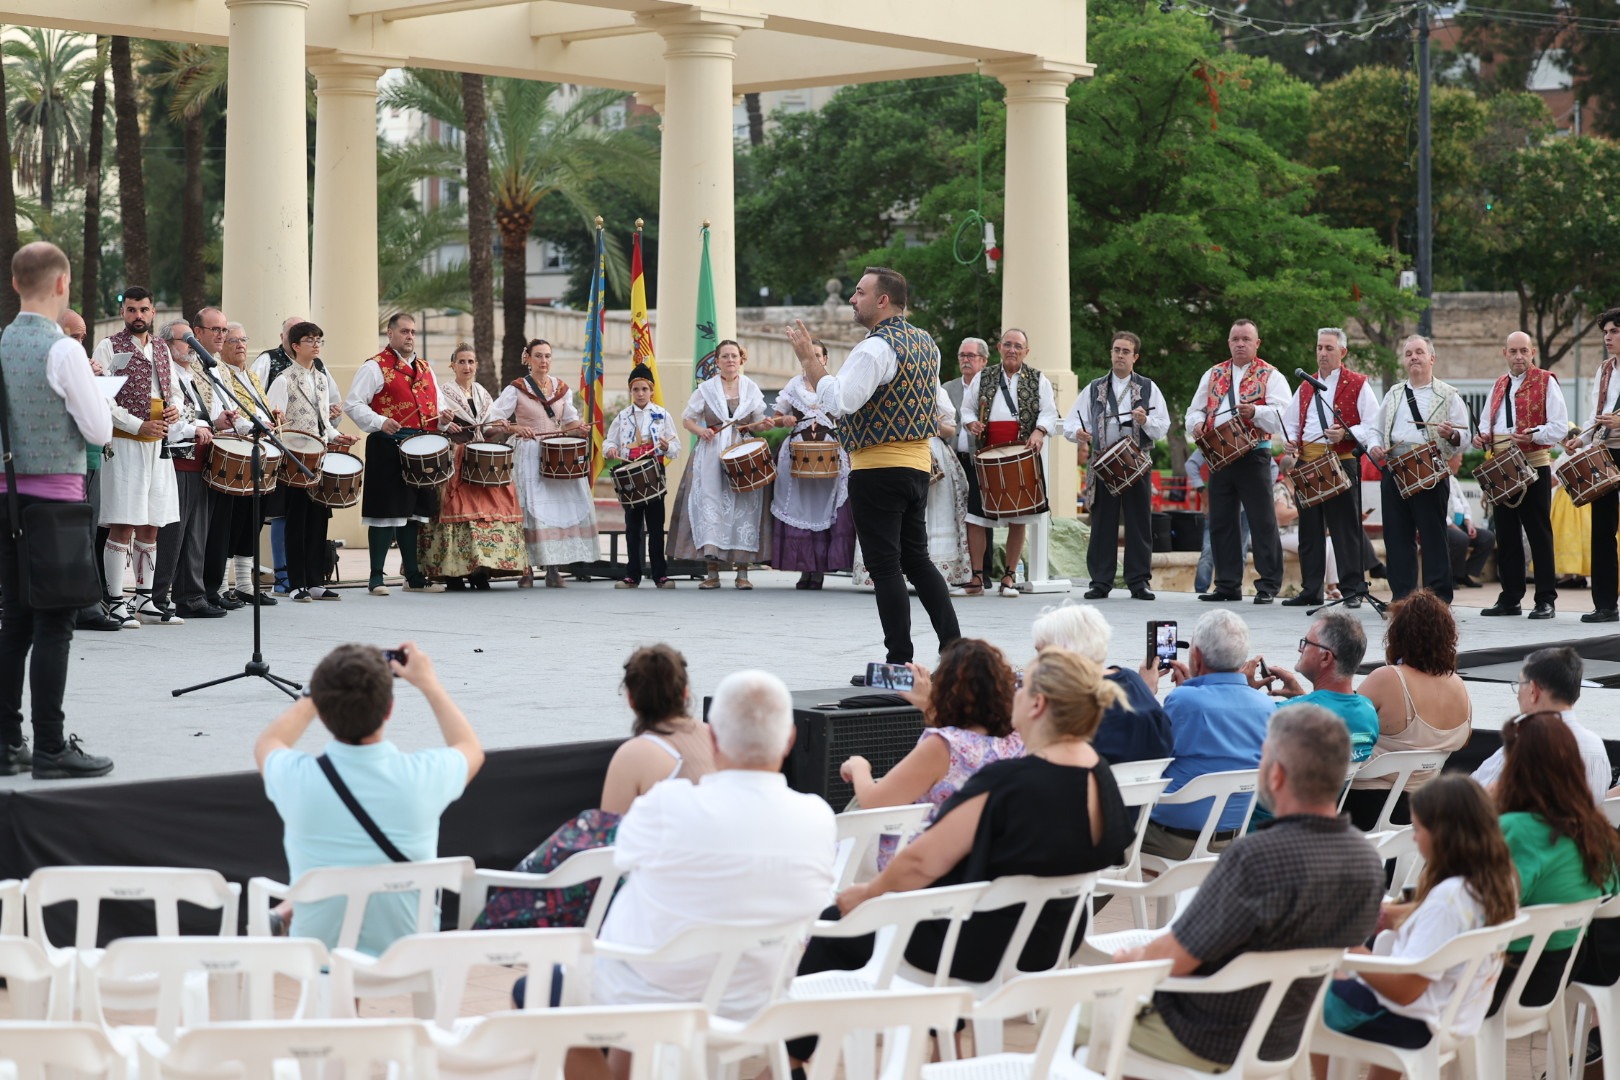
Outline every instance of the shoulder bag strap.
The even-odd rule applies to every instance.
[[[13,457],[9,445],[8,396],[6,392],[2,365],[0,368],[0,455],[3,459],[8,489],[7,496],[10,529],[14,538],[21,538],[22,524],[17,498],[17,481]]]
[[[323,753],[316,758],[317,762],[336,793],[355,819],[388,858],[394,862],[402,863],[411,861],[392,843],[358,801],[337,771],[333,762]]]

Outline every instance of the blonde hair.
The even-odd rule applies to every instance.
[[[1024,686],[1028,692],[1043,695],[1047,700],[1047,710],[1054,733],[1063,738],[1090,739],[1098,728],[1103,714],[1108,708],[1125,702],[1124,694],[1118,686],[1105,678],[1101,667],[1093,661],[1068,649],[1049,647],[1041,649],[1024,674]]]

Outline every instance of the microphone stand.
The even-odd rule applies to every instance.
[[[205,375],[222,396],[236,406],[238,413],[248,419],[253,434],[251,461],[251,521],[260,523],[263,468],[260,439],[265,439],[282,451],[282,460],[291,462],[308,478],[313,479],[315,474],[296,457],[290,454],[273,430],[260,419],[259,413],[251,401],[245,405],[241,399],[216,373],[217,361],[191,334],[185,339],[201,360]],[[274,675],[262,654],[262,605],[255,600],[252,604],[253,643],[251,657],[240,672],[171,691],[173,697],[178,697],[191,692],[251,677],[262,678],[295,700],[303,684]]]
[[[1352,482],[1357,485],[1361,484],[1360,471],[1360,459],[1368,453],[1368,448],[1355,433],[1352,427],[1343,418],[1332,399],[1325,391],[1325,387],[1315,385],[1321,380],[1314,380],[1301,369],[1296,373],[1312,384],[1318,401],[1324,401],[1336,425],[1342,427],[1356,445],[1357,470]],[[1360,592],[1341,595],[1340,599],[1330,601],[1307,611],[1307,617],[1314,617],[1318,612],[1345,604],[1353,597],[1362,600],[1374,609],[1382,619],[1387,619],[1386,611],[1388,604],[1372,595],[1366,577],[1366,567],[1362,567],[1363,580]],[[1302,442],[1304,432],[1301,424],[1301,436]],[[1358,519],[1358,528],[1364,528]],[[1379,467],[1375,460],[1374,467]]]

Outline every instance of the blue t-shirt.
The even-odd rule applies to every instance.
[[[1269,717],[1277,706],[1269,696],[1251,687],[1241,672],[1218,672],[1191,678],[1168,694],[1163,705],[1171,725],[1174,742],[1174,759],[1163,774],[1171,781],[1165,792],[1174,792],[1195,777],[1209,773],[1258,768]],[[1201,828],[1210,810],[1210,799],[1183,805],[1157,806],[1151,820],[1168,827],[1195,830]],[[1250,795],[1229,798],[1217,828],[1223,832],[1241,827]]]
[[[1379,721],[1376,708],[1369,699],[1358,693],[1343,693],[1325,690],[1316,690],[1287,701],[1287,705],[1312,704],[1324,707],[1345,721],[1350,737],[1351,761],[1358,763],[1368,761],[1379,736]]]
[[[332,741],[324,750],[355,798],[399,851],[415,862],[437,858],[439,822],[445,808],[463,792],[467,779],[467,759],[458,749],[434,748],[405,753],[389,741],[357,746]],[[342,802],[313,755],[296,750],[276,750],[264,761],[265,791],[284,823],[284,847],[292,882],[314,868],[372,866],[389,860]],[[395,940],[416,931],[417,896],[413,893],[371,896],[357,948],[368,955],[379,955]],[[290,936],[316,938],[335,948],[346,902],[334,899],[296,905]]]

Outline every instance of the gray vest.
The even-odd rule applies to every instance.
[[[33,313],[23,313],[0,333],[0,369],[3,369],[8,411],[9,438],[17,473],[32,475],[86,473],[86,443],[63,399],[51,389],[44,372],[51,347],[65,335],[55,322]]]

